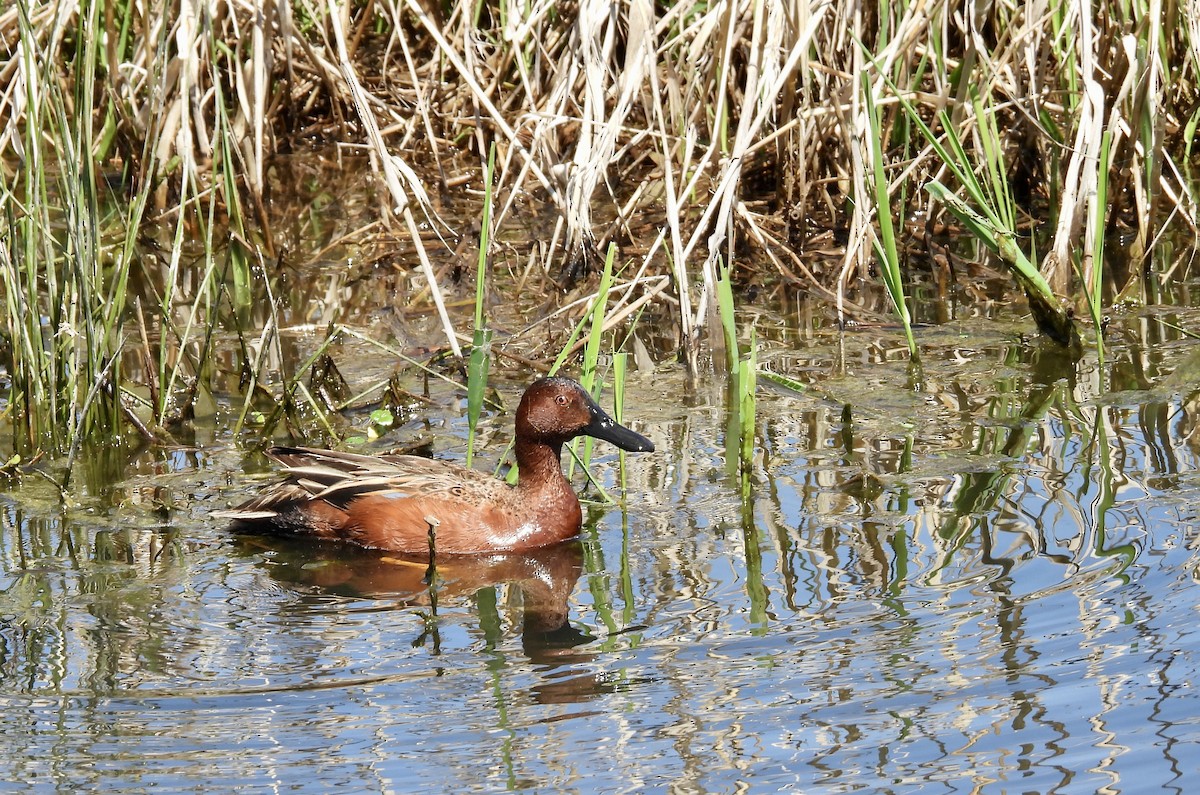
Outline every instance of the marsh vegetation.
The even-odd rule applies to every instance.
[[[653,357],[682,360],[693,374],[741,359],[721,352],[748,337],[718,295],[743,308],[768,289],[821,297],[827,324],[911,319],[905,296],[919,282],[948,296],[970,287],[976,268],[1010,267],[1014,296],[1027,295],[1038,326],[1068,347],[1082,344],[1073,316],[1087,319],[1087,346],[1101,346],[1104,312],[1145,302],[1191,273],[1196,209],[1189,173],[1200,61],[1194,4],[993,3],[968,9],[937,3],[860,5],[846,2],[649,3],[260,2],[14,2],[0,11],[0,148],[4,226],[0,247],[6,445],[19,452],[75,453],[82,443],[124,438],[169,439],[213,395],[241,404],[236,429],[269,436],[284,419],[307,415],[294,434],[319,432],[331,407],[311,373],[334,368],[321,346],[288,365],[276,346],[283,308],[279,282],[309,266],[348,269],[384,265],[413,275],[409,307],[426,306],[438,319],[441,349],[456,359],[481,344],[487,306],[513,284],[543,316],[490,342],[534,370],[579,353],[569,329],[595,316],[609,353],[655,339]],[[371,165],[373,201],[363,199],[334,239],[317,227],[328,192],[311,192],[304,207],[281,165],[283,155]],[[448,310],[446,294],[475,271],[479,289],[473,328]],[[218,358],[214,339],[236,337],[234,360]],[[610,243],[618,246],[602,291],[597,289]],[[863,287],[882,279],[888,304]],[[911,359],[919,363],[920,332],[908,338]],[[329,338],[348,332],[326,316]]]

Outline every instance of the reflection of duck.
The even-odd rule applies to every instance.
[[[314,586],[327,591],[360,597],[397,597],[410,606],[429,606],[435,593],[439,606],[469,597],[482,590],[504,584],[515,585],[522,593],[522,637],[524,650],[534,661],[570,661],[569,649],[594,639],[569,623],[569,599],[583,570],[581,547],[576,541],[527,552],[438,559],[435,584],[431,586],[427,560],[335,545],[280,539],[246,538],[256,550],[268,545],[275,553],[270,571],[276,580],[295,585]]]
[[[374,457],[301,448],[274,448],[267,453],[287,468],[286,479],[234,510],[218,513],[234,520],[234,529],[346,541],[372,548],[417,555],[430,553],[430,525],[436,528],[435,550],[438,556],[522,551],[554,544],[578,534],[582,519],[578,498],[561,471],[561,445],[583,434],[606,440],[627,451],[654,451],[653,442],[613,421],[576,382],[563,378],[543,378],[528,387],[516,413],[515,453],[520,475],[515,488],[487,475],[452,464],[414,456]]]

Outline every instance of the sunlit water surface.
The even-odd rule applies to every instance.
[[[120,481],[84,484],[88,500],[61,508],[52,486],[33,476],[0,497],[0,773],[5,791],[371,791],[714,792],[787,790],[809,792],[1186,792],[1200,770],[1200,480],[1196,348],[1170,328],[1200,328],[1200,315],[1176,312],[1164,327],[1151,310],[1113,324],[1105,365],[1089,357],[1075,368],[1046,346],[1021,340],[1026,318],[963,319],[922,330],[924,370],[912,373],[894,330],[796,336],[767,314],[759,318],[760,364],[811,386],[801,395],[760,379],[755,437],[745,457],[722,376],[691,384],[673,364],[631,375],[626,417],[657,444],[657,453],[625,456],[624,472],[612,448],[597,444],[593,470],[616,503],[591,502],[582,541],[535,555],[445,567],[431,595],[423,568],[374,553],[235,537],[210,514],[257,489],[263,462],[240,452],[225,431],[198,430],[195,448],[116,454]],[[460,393],[444,387],[430,408],[375,447],[429,438],[438,457],[462,460],[466,434]],[[508,442],[511,414],[487,417],[482,460],[493,466]],[[510,407],[522,385],[500,384]]]

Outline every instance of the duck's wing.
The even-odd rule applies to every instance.
[[[392,455],[374,456],[314,448],[277,446],[267,450],[266,455],[289,470],[310,467],[319,467],[342,472],[348,475],[361,475],[393,469],[398,465],[409,466],[414,459],[438,463],[433,459],[425,459],[419,456],[405,455]]]
[[[443,494],[459,495],[466,491],[486,490],[502,485],[501,481],[451,463],[411,455],[397,455],[377,457],[333,451],[294,447],[274,447],[266,454],[285,468],[284,479],[233,510],[216,512],[217,516],[245,521],[268,520],[294,507],[320,501],[343,511],[353,499],[372,493],[387,493],[388,497],[397,498]]]

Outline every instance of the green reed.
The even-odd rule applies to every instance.
[[[887,172],[882,149],[882,143],[885,133],[880,121],[880,115],[874,97],[869,73],[863,71],[861,87],[868,118],[868,138],[871,153],[869,179],[873,184],[878,235],[871,238],[885,286],[896,313],[902,324],[911,360],[915,362],[919,361],[919,352],[912,329],[911,318],[904,290],[903,277],[893,222]]]
[[[580,383],[586,391],[596,396],[600,390],[597,381],[597,370],[601,349],[601,344],[609,293],[613,282],[613,268],[617,252],[616,244],[610,244],[607,252],[596,295],[591,308],[589,333],[583,352],[580,375]],[[590,462],[594,441],[591,437],[583,437],[582,465],[586,472]],[[573,443],[571,448],[573,455],[577,445]]]
[[[620,424],[625,425],[624,414],[625,391],[629,354],[623,351],[613,353],[612,361],[613,413],[614,419]],[[626,456],[625,451],[619,450],[619,471],[618,475],[621,488],[624,489],[626,485]]]
[[[925,186],[928,193],[960,221],[969,232],[1000,257],[1026,293],[1040,329],[1065,347],[1078,348],[1078,333],[1069,314],[1059,303],[1050,285],[1018,245],[1011,200],[1007,188],[1002,146],[996,141],[985,144],[985,172],[990,175],[981,182],[973,160],[946,111],[937,113],[942,135],[936,134],[922,118],[913,104],[898,91],[896,97],[908,117],[937,156],[940,164],[952,175],[970,199],[970,205],[936,179],[929,180]],[[986,140],[996,135],[995,126],[985,124],[981,133]]]
[[[490,253],[492,206],[492,192],[495,164],[496,147],[494,141],[490,147],[488,159],[484,174],[484,200],[477,265],[474,325],[472,345],[468,363],[468,443],[466,461],[468,467],[472,465],[476,433],[483,406],[490,358],[490,344],[492,333],[485,325],[484,306],[486,294],[486,280]]]
[[[79,5],[74,31],[64,36],[45,36],[29,22],[30,3],[18,4],[22,59],[18,65],[27,94],[20,125],[22,162],[17,178],[0,186],[6,233],[0,243],[0,279],[7,311],[0,332],[11,354],[9,403],[17,448],[67,453],[68,465],[87,443],[104,443],[132,431],[147,439],[163,438],[165,428],[190,417],[197,394],[204,386],[220,295],[217,248],[228,252],[227,274],[234,274],[236,304],[249,306],[249,245],[237,198],[239,177],[228,116],[217,113],[214,135],[217,190],[201,190],[194,181],[198,168],[173,161],[179,180],[174,233],[164,270],[143,249],[144,221],[152,194],[169,195],[167,185],[158,179],[167,100],[157,94],[147,98],[138,120],[147,130],[138,151],[115,152],[117,119],[127,119],[115,104],[116,91],[102,90],[130,45],[131,7],[119,6],[110,18],[104,4],[89,1]],[[200,226],[204,257],[199,292],[190,302],[179,293],[192,262],[184,258],[190,224]],[[147,84],[163,79],[172,57],[166,44],[167,26],[157,26],[159,40],[148,63]],[[130,277],[133,267],[141,268],[149,306],[130,307]],[[144,385],[134,384],[122,363],[126,349],[140,349]],[[221,225],[230,224],[230,244],[220,247],[213,241],[219,212]],[[122,172],[100,176],[112,156],[122,156]],[[137,321],[134,340],[123,330],[130,319]],[[181,322],[176,319],[177,306],[192,307]],[[188,351],[198,334],[203,335],[195,354]],[[111,188],[118,184],[135,188],[127,194]],[[207,195],[208,214],[201,209],[200,195]],[[62,59],[64,40],[73,44]]]
[[[79,5],[75,43],[66,63],[78,79],[65,86],[57,77],[64,55],[53,38],[43,45],[30,21],[30,4],[17,3],[22,58],[18,65],[25,90],[24,123],[19,127],[24,161],[15,179],[0,188],[6,234],[0,244],[0,278],[8,311],[0,333],[11,355],[9,405],[17,449],[65,452],[73,459],[87,439],[101,442],[115,439],[124,428],[123,374],[120,359],[129,272],[149,188],[144,183],[129,203],[103,192],[108,183],[99,177],[92,120],[96,115],[96,74],[102,52],[98,44],[102,4],[88,1]]]
[[[970,92],[971,103],[977,124],[977,138],[982,160],[982,179],[978,184],[986,198],[985,205],[992,210],[1001,228],[1007,230],[1017,230],[1017,210],[1009,183],[1009,167],[1005,155],[1005,143],[997,124],[995,106],[989,93],[986,104],[975,89]],[[968,166],[970,161],[965,152],[962,142],[954,135],[950,139],[960,163]]]
[[[226,254],[228,258],[228,268],[227,277],[233,282],[226,281],[234,308],[245,311],[251,304],[253,299],[251,284],[251,261],[252,257],[246,223],[240,199],[236,147],[237,136],[226,108],[226,101],[220,87],[221,81],[214,78],[213,85],[216,96],[215,106],[216,110],[215,145],[217,175],[222,189],[221,194],[228,217],[229,239]]]
[[[755,511],[754,462],[757,421],[756,416],[757,400],[756,391],[758,371],[755,334],[752,329],[748,346],[737,373],[734,390],[736,425],[735,444],[745,570],[745,585],[750,604],[749,620],[754,625],[753,634],[764,634],[769,620],[769,600],[764,578],[761,531],[756,520]]]
[[[756,407],[757,367],[756,336],[752,330],[748,347],[737,375],[737,410],[739,422],[739,449],[738,456],[743,500],[749,500],[751,489],[751,473],[753,469],[754,447],[756,435]]]
[[[1108,193],[1112,151],[1112,130],[1104,130],[1102,139],[1097,176],[1096,196],[1088,214],[1087,227],[1084,232],[1090,241],[1090,246],[1084,248],[1090,251],[1090,268],[1084,268],[1082,274],[1089,313],[1092,320],[1099,364],[1103,369],[1104,359],[1103,328],[1104,323],[1102,306],[1105,240],[1107,225]]]
[[[727,469],[738,477],[743,499],[749,499],[752,482],[749,474],[752,470],[756,427],[757,347],[756,336],[752,327],[746,353],[742,353],[737,337],[736,321],[732,290],[727,269],[723,268],[717,282],[717,297],[730,380],[730,399],[729,420],[726,430],[726,457]]]
[[[210,193],[207,200],[208,214],[186,174],[181,181],[181,194],[167,266],[160,286],[155,286],[158,315],[157,336],[152,347],[148,335],[143,335],[144,360],[154,363],[154,371],[147,373],[150,402],[158,426],[173,426],[192,415],[198,392],[206,388],[209,355],[219,319],[216,305],[221,293],[215,235],[218,227],[215,216],[219,199]],[[196,263],[183,261],[189,218],[200,230],[200,275],[198,291],[181,323],[176,321],[175,308],[182,293],[181,282],[186,277],[186,267]],[[203,333],[198,353],[193,357],[188,350],[196,335]]]

